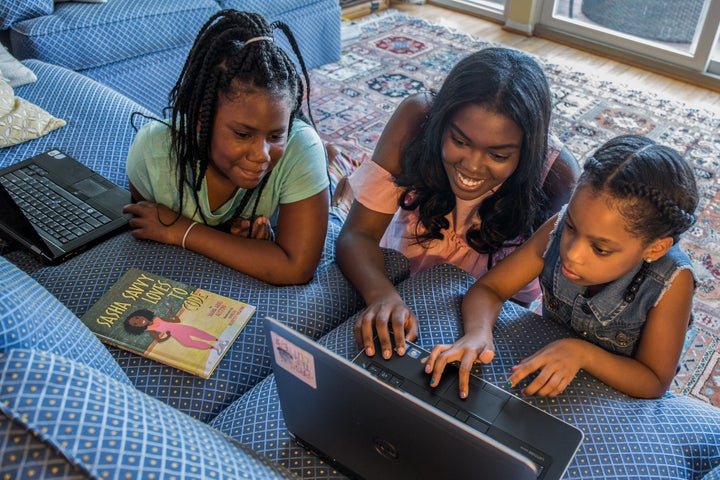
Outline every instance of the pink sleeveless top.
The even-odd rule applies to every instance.
[[[395,184],[393,176],[378,164],[369,159],[361,164],[348,179],[356,200],[368,209],[381,213],[394,215],[380,242],[381,246],[399,251],[409,259],[411,275],[437,264],[447,263],[452,264],[468,272],[477,279],[487,272],[488,255],[477,252],[467,243],[465,235],[472,228],[479,226],[481,222],[477,212],[483,200],[491,192],[480,198],[469,202],[456,198],[456,208],[446,216],[450,227],[443,231],[443,237],[419,245],[416,241],[416,233],[426,231],[420,222],[417,210],[410,211],[399,208],[397,203],[403,190]],[[540,288],[537,278],[512,297],[519,301],[529,303],[540,295]],[[556,143],[551,141],[545,176],[561,150],[555,147]],[[500,261],[513,251],[515,247],[505,247],[493,255],[493,264]]]

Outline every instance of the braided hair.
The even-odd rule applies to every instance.
[[[670,237],[677,243],[680,235],[691,227],[696,219],[695,212],[699,199],[696,183],[692,169],[676,150],[659,144],[648,138],[640,135],[623,135],[612,139],[600,147],[593,156],[587,159],[577,187],[590,186],[594,191],[608,193],[613,199],[613,204],[624,217],[627,230],[649,243],[659,238]]]
[[[309,104],[309,75],[295,38],[288,26],[280,21],[269,23],[260,14],[227,9],[216,13],[201,27],[184,65],[177,82],[169,94],[169,106],[171,126],[171,153],[176,161],[180,208],[181,213],[185,194],[188,187],[199,204],[198,195],[210,161],[210,143],[213,132],[213,119],[217,109],[218,99],[221,95],[231,98],[236,95],[261,89],[277,95],[287,96],[292,103],[288,133],[295,118],[306,119],[302,111],[303,98],[307,98],[308,121],[314,126]],[[289,42],[302,71],[303,79],[299,76],[295,65],[285,51],[272,40],[275,28],[281,30]]]
[[[490,111],[510,118],[524,132],[518,167],[495,193],[482,202],[477,215],[483,220],[480,226],[469,231],[466,236],[469,246],[481,253],[492,254],[519,237],[526,238],[549,217],[549,202],[541,187],[542,174],[546,161],[548,145],[548,133],[551,111],[551,94],[545,74],[539,64],[528,55],[512,49],[491,47],[470,54],[457,63],[448,75],[433,100],[425,121],[403,154],[401,175],[397,176],[396,183],[405,189],[400,198],[400,207],[411,210],[418,208],[419,220],[427,231],[416,236],[419,243],[444,237],[442,231],[450,226],[445,216],[455,208],[456,200],[442,163],[442,141],[454,115],[461,109],[469,105],[478,105]]]

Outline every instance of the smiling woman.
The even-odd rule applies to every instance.
[[[291,31],[284,23],[269,23],[258,14],[225,10],[212,17],[201,30],[171,95],[171,113],[168,120],[157,119],[147,124],[138,132],[128,155],[127,169],[131,192],[136,203],[126,206],[125,211],[135,215],[130,224],[136,237],[178,245],[197,252],[246,274],[274,284],[306,283],[312,277],[321,255],[328,221],[328,181],[324,147],[312,123],[301,111],[309,77]],[[303,70],[300,76],[293,61],[271,36],[278,28],[289,40]]]
[[[392,343],[389,336],[389,325],[393,327],[395,344],[402,351],[405,335],[412,340],[417,333],[417,319],[384,276],[381,246],[398,250],[410,259],[411,273],[417,273],[439,263],[452,263],[479,278],[521,243],[569,198],[570,190],[579,169],[573,157],[549,140],[550,94],[546,78],[539,64],[527,55],[508,48],[487,48],[464,57],[449,73],[438,92],[427,92],[411,95],[400,104],[381,134],[371,160],[364,161],[349,179],[355,200],[336,243],[339,266],[361,293],[368,306],[357,319],[356,332],[357,340],[374,355],[373,330],[377,330],[385,356],[391,355]],[[528,303],[539,294],[538,282],[532,282],[514,298],[520,303]]]

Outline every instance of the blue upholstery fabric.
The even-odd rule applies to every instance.
[[[678,479],[699,478],[720,464],[720,409],[690,398],[670,393],[657,400],[642,400],[628,397],[581,371],[564,393],[552,399],[531,397],[527,399],[530,403],[580,428],[586,436],[564,478],[593,479]],[[273,374],[270,375],[214,419],[211,425],[237,439],[296,473],[317,478],[345,478],[318,458],[298,447],[291,439],[283,421]],[[474,281],[470,275],[452,266],[441,265],[414,276],[399,285],[400,293],[420,319],[419,343],[429,349],[435,344],[453,342],[461,330],[459,319],[462,295]],[[555,339],[571,336],[570,331],[512,303],[506,303],[495,329],[496,356],[492,364],[478,367],[483,378],[501,387],[509,375],[511,366]],[[352,333],[353,317],[321,339],[321,343],[348,359],[360,351]],[[522,388],[522,384],[511,391],[517,395]]]
[[[341,9],[336,0],[266,2],[262,0],[219,2],[212,0],[159,0],[152,2],[141,0],[113,0],[104,4],[62,3],[56,6],[54,13],[15,23],[10,33],[13,54],[19,59],[32,58],[63,66],[82,73],[122,93],[160,116],[200,27],[221,7],[260,12],[270,20],[281,20],[289,24],[297,40],[308,70],[338,60],[340,55],[340,29]],[[281,32],[276,32],[277,41],[290,52],[290,45]]]
[[[720,480],[720,466],[718,466],[704,476],[703,475],[702,480]]]
[[[270,2],[263,0],[217,0],[221,7],[261,13],[269,21],[281,20],[289,25],[297,41],[308,70],[324,64],[338,61],[340,57],[340,24],[342,15],[340,4],[337,0],[310,0],[300,3],[296,0],[277,0]],[[281,32],[277,31],[275,37],[280,45],[291,53],[290,46]],[[322,49],[316,46],[323,45]]]
[[[291,474],[217,431],[138,391],[124,383],[118,382],[83,364],[44,352],[28,350],[12,350],[0,358],[0,439],[2,446],[2,470],[4,478],[132,478],[237,479],[242,478],[265,479],[292,478]]]
[[[32,276],[79,317],[130,267],[139,268],[256,305],[257,310],[219,365],[211,378],[206,380],[114,347],[107,347],[137,388],[203,421],[207,421],[251,387],[270,373],[271,366],[263,320],[264,316],[271,316],[312,338],[319,338],[360,308],[363,301],[334,263],[334,240],[340,228],[333,224],[330,229],[321,263],[312,281],[304,285],[277,287],[249,277],[192,252],[154,242],[135,240],[129,232],[121,234],[58,266],[38,269]],[[409,274],[407,260],[395,252],[387,251],[388,276],[396,283]]]
[[[126,188],[128,184],[125,168],[125,161],[135,132],[131,123],[132,112],[140,112],[150,116],[151,112],[118,93],[82,75],[65,68],[34,60],[27,60],[22,62],[38,75],[38,81],[15,89],[17,95],[66,120],[67,125],[37,139],[3,149],[0,158],[0,168],[53,148],[59,148],[115,183]],[[140,116],[135,122],[138,127],[145,121]]]
[[[0,352],[5,352],[17,348],[33,348],[63,355],[68,358],[80,361],[119,381],[130,383],[126,376],[103,345],[88,329],[80,328],[77,317],[52,296],[36,282],[4,258],[0,257],[0,335]]]
[[[191,45],[200,27],[219,8],[214,0],[156,0],[149,2],[142,0],[113,0],[102,4],[86,4],[74,2],[57,4],[53,14],[13,24],[10,36],[14,55],[20,59],[34,58],[80,71],[183,45]]]
[[[122,62],[109,64],[85,70],[83,74],[119,92],[153,112],[154,116],[162,119],[168,116],[163,114],[163,110],[168,104],[168,96],[179,76],[192,44],[188,44],[177,47],[163,50],[136,57],[132,62]]]
[[[38,16],[47,15],[53,12],[53,0],[3,0],[0,4],[0,31],[10,27],[15,23],[23,20],[33,18]]]

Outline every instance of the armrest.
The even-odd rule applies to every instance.
[[[3,473],[10,478],[21,478],[32,469],[65,472],[75,476],[80,472],[93,478],[241,478],[272,479],[293,478],[292,474],[276,466],[243,445],[212,428],[152,398],[85,365],[48,353],[29,350],[13,350],[0,357],[0,436],[13,439],[3,442]]]

